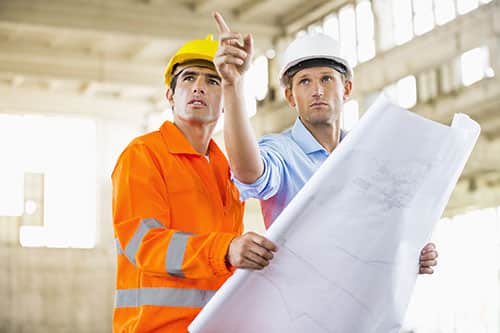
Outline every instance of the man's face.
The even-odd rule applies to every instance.
[[[352,85],[351,81],[344,81],[340,73],[329,67],[311,67],[299,71],[292,77],[291,88],[287,87],[285,92],[289,105],[296,108],[299,115],[304,124],[313,126],[322,125],[331,125],[339,119],[342,109],[344,101],[349,97],[351,91]]]
[[[173,110],[174,118],[174,122],[185,122],[198,125],[205,124],[216,123],[220,115],[222,109],[221,86],[221,80],[215,69],[198,66],[184,68],[178,76],[175,93],[169,88],[167,92],[167,97]]]

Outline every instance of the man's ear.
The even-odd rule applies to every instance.
[[[288,103],[290,107],[295,108],[296,105],[293,94],[292,89],[288,87],[286,87],[285,90],[285,96]]]
[[[174,100],[173,98],[174,94],[171,88],[168,88],[166,92],[166,98],[168,101],[172,109],[174,108]]]
[[[343,102],[346,102],[349,98],[351,94],[352,90],[352,81],[350,80],[346,80],[346,83],[345,81],[344,85]]]

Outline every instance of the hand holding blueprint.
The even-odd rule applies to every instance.
[[[262,271],[238,270],[220,289],[189,327],[190,332],[197,333],[250,332],[300,332],[376,333],[399,332],[418,272],[419,251],[430,238],[434,225],[440,217],[478,137],[481,127],[464,114],[456,114],[451,127],[425,119],[389,103],[381,96],[277,219],[267,233],[267,237],[278,244],[279,249],[270,265]]]

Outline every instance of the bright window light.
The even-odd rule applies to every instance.
[[[33,200],[28,200],[25,202],[25,206],[24,213],[27,215],[33,215],[36,211],[38,207],[37,208],[37,203]]]
[[[478,6],[478,0],[457,0],[457,10],[460,15],[466,14],[467,13],[477,8]]]
[[[433,0],[413,0],[414,22],[414,30],[416,35],[422,35],[427,32],[432,30],[434,28],[433,11]]]
[[[407,109],[411,108],[416,105],[417,100],[416,81],[415,76],[411,75],[403,78],[397,82],[396,87],[398,104],[402,107]]]
[[[417,100],[416,85],[416,80],[414,76],[410,75],[405,77],[401,79],[396,83],[388,86],[383,89],[383,92],[388,99],[393,103],[397,104],[403,108],[408,109],[415,106]]]
[[[439,25],[442,25],[453,20],[456,16],[455,11],[455,1],[453,0],[434,0],[435,14],[436,23]]]
[[[387,50],[391,48],[395,45],[395,36],[393,15],[391,15],[393,9],[392,0],[373,0],[373,8],[377,16],[377,37],[378,47],[382,50]]]
[[[351,5],[346,5],[340,9],[339,13],[340,31],[340,48],[341,56],[347,60],[349,64],[353,67],[357,64],[356,45],[356,24],[354,7]]]
[[[344,104],[344,106],[342,114],[342,126],[341,126],[344,130],[349,131],[355,126],[359,119],[359,105],[357,101],[355,100],[350,100]]]
[[[307,30],[309,34],[312,34],[323,33],[323,27],[317,24],[313,24],[309,26]]]
[[[462,77],[462,82],[464,86],[468,86],[482,79],[486,76],[493,76],[494,73],[490,66],[489,61],[489,53],[487,47],[482,47],[469,50],[462,54],[460,58],[461,71]]]
[[[268,81],[268,60],[266,56],[262,55],[255,58],[251,67],[248,72],[248,81],[245,81],[248,83],[247,88],[251,91],[251,95],[255,97],[259,101],[263,100],[267,96],[269,82]]]
[[[22,216],[24,209],[24,176],[23,172],[8,165],[11,161],[6,157],[0,164],[0,216]],[[4,141],[2,137],[3,144],[11,144],[11,141]],[[0,152],[4,154],[6,150],[0,147]],[[0,133],[0,137],[2,136],[7,137]],[[10,156],[8,155],[1,155],[4,156]]]
[[[357,32],[358,40],[358,60],[361,62],[367,61],[375,56],[374,24],[374,19],[371,4],[368,0],[365,0],[358,3],[356,7]]]
[[[385,97],[389,99],[392,103],[397,104],[398,104],[398,98],[397,93],[396,84],[392,84],[387,86],[383,89],[383,95],[384,93]]]
[[[296,38],[300,38],[306,35],[308,33],[304,30],[301,30],[296,33]]]
[[[416,286],[407,312],[403,327],[403,332],[445,332],[482,333],[499,332],[499,288],[498,277],[500,258],[499,254],[500,226],[500,209],[491,208],[475,211],[449,219],[443,219],[438,222],[433,234],[432,241],[436,244],[439,255],[438,264],[432,277],[420,276],[417,280]],[[469,262],[474,262],[474,267],[470,269],[465,268]]]
[[[393,0],[393,17],[394,23],[395,41],[397,45],[401,45],[407,42],[413,38],[412,13],[411,0]]]
[[[275,50],[271,48],[272,49],[268,49],[265,53],[266,57],[269,59],[275,59],[273,58],[277,55],[276,54]]]
[[[148,114],[146,119],[147,125],[147,131],[153,131],[158,130],[165,121],[173,121],[173,115],[172,111],[170,107],[165,107],[162,111],[152,112]]]
[[[323,30],[325,34],[330,36],[336,40],[339,40],[340,38],[339,28],[339,24],[337,16],[334,14],[327,16],[324,20],[323,26]]]
[[[26,141],[26,135],[21,135],[18,130],[18,126],[22,120],[22,117],[17,117],[0,114],[0,153],[2,157],[0,165],[0,216],[19,216],[23,215],[24,207],[24,171],[18,167],[23,162],[27,155],[22,153],[25,151]]]
[[[23,247],[43,247],[47,245],[46,238],[47,240],[46,233],[46,228],[38,226],[21,226],[19,232],[19,236],[20,242]]]
[[[0,142],[8,142],[12,149],[0,152],[4,158],[20,172],[32,172],[43,173],[45,181],[44,192],[44,226],[21,226],[19,231],[21,245],[26,246],[66,247],[89,248],[96,246],[96,130],[94,121],[85,119],[50,117],[1,115],[0,120]],[[18,178],[16,184],[23,184],[22,178]],[[24,210],[24,199],[22,199],[21,214]],[[32,208],[28,203],[26,208],[29,212]]]

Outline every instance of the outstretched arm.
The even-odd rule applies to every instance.
[[[245,102],[243,82],[244,75],[249,68],[253,52],[253,42],[251,34],[247,34],[243,39],[240,33],[231,32],[221,15],[216,12],[213,14],[219,33],[220,44],[214,60],[215,65],[222,79],[224,102],[224,137],[226,149],[233,174],[239,180],[244,183],[253,183],[262,175],[264,168],[257,143],[247,113]]]

